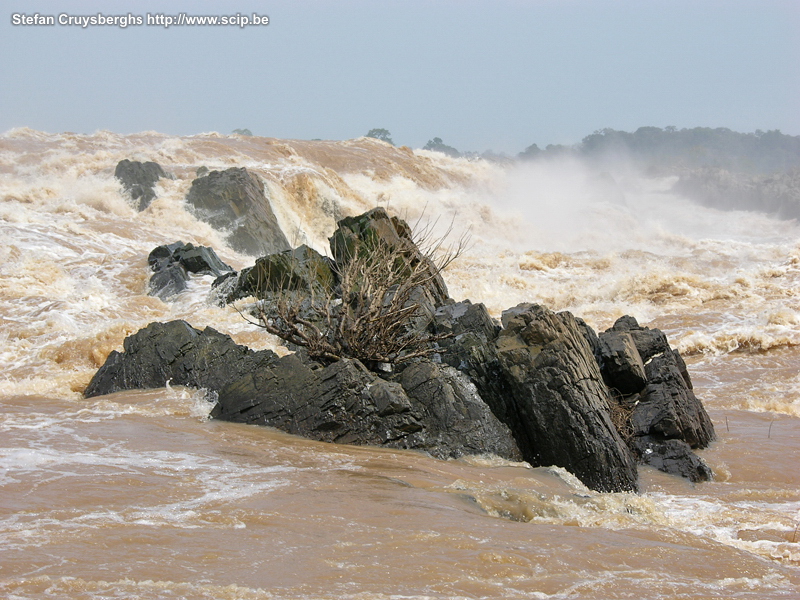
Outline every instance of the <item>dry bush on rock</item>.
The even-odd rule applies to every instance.
[[[337,261],[292,253],[282,253],[280,261],[271,261],[261,273],[253,295],[258,298],[249,321],[291,344],[305,348],[311,358],[325,362],[348,358],[358,359],[370,368],[399,363],[438,351],[435,343],[448,335],[432,333],[428,330],[435,309],[442,301],[441,271],[461,254],[466,244],[465,236],[448,248],[443,244],[447,235],[434,239],[426,228],[416,244],[410,237],[389,241],[378,234],[349,239],[333,248]],[[327,260],[336,284],[320,276],[320,269],[308,267],[312,261]],[[276,275],[277,264],[282,265],[280,274]],[[343,238],[334,236],[332,244]]]

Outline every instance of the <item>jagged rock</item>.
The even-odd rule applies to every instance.
[[[192,327],[184,321],[177,320],[166,323],[153,323],[125,339],[122,353],[113,351],[91,380],[84,393],[87,398],[129,389],[147,389],[163,387],[168,383],[206,389],[214,392],[218,391],[231,380],[251,372],[265,368],[279,359],[273,351],[265,350],[256,352],[237,344],[228,336],[208,327],[201,331]]]
[[[493,343],[502,327],[491,318],[483,303],[473,304],[468,300],[456,303],[447,304],[438,308],[435,314],[434,328],[437,334],[447,334],[451,337],[443,338],[439,343],[442,349],[441,360],[445,363],[468,375],[478,385],[481,395],[494,379],[488,375],[487,368],[497,362]]]
[[[625,332],[629,333],[639,354],[642,363],[647,363],[653,356],[672,350],[665,335],[660,329],[651,329],[640,326],[634,317],[626,315],[618,319],[612,328],[606,332]]]
[[[380,244],[389,249],[397,259],[402,258],[412,264],[422,261],[430,275],[425,287],[433,302],[433,308],[443,305],[449,298],[448,290],[436,266],[422,253],[414,242],[411,230],[407,223],[397,217],[390,217],[381,206],[358,216],[345,218],[337,223],[338,228],[330,239],[330,245],[333,257],[337,264],[342,266],[348,263],[354,256],[374,251]]]
[[[574,317],[582,332],[584,338],[587,342],[593,354],[597,356],[600,344],[599,338],[596,332],[582,319],[578,317]]]
[[[462,374],[451,367],[437,365],[429,360],[423,360],[403,369],[398,378],[414,407],[422,412],[427,440],[422,440],[422,432],[415,434],[419,439],[412,438],[412,442],[434,454],[427,446],[433,442],[432,448],[457,448],[457,454],[450,450],[450,455],[490,453],[513,460],[521,460],[522,456],[508,427],[502,424],[479,395],[475,386]]]
[[[222,389],[212,416],[219,419],[272,426],[287,432],[322,441],[421,450],[440,458],[457,457],[468,454],[491,453],[517,461],[520,456],[508,429],[497,420],[469,382],[454,370],[423,361],[405,368],[397,381],[384,381],[369,371],[357,360],[343,359],[317,371],[294,355],[288,355],[269,367],[245,374]]]
[[[599,337],[595,353],[604,380],[608,386],[623,395],[633,394],[641,391],[647,383],[647,379],[643,363],[632,336],[629,332],[610,330],[602,333]]]
[[[687,443],[678,439],[658,439],[650,436],[635,437],[634,444],[634,450],[641,463],[651,466],[666,473],[687,478],[693,482],[710,481],[713,477],[713,472],[706,462],[695,454]]]
[[[256,260],[254,266],[242,270],[235,281],[219,279],[212,286],[219,289],[218,293],[226,303],[237,299],[252,296],[263,298],[267,292],[277,292],[283,290],[298,290],[326,295],[331,293],[336,283],[333,261],[321,255],[310,247],[304,245],[295,249],[265,256]]]
[[[526,460],[535,465],[560,465],[573,472],[589,486],[606,491],[636,489],[636,470],[633,457],[610,421],[609,408],[611,402],[595,361],[591,343],[597,344],[597,336],[583,321],[565,313],[557,315],[543,308],[525,304],[505,312],[502,319],[507,328],[503,331],[491,318],[484,306],[466,301],[439,308],[436,319],[437,332],[452,332],[454,337],[442,341],[443,351],[442,360],[471,376],[483,398],[502,422],[509,426]],[[545,323],[526,325],[526,320],[537,321],[544,319]],[[535,344],[536,328],[542,329]]]
[[[189,273],[211,275],[217,277],[224,273],[234,271],[231,267],[223,262],[212,248],[203,246],[193,246],[190,242],[182,248],[178,248],[174,253],[174,257]]]
[[[124,188],[130,195],[132,199],[139,201],[138,210],[141,211],[147,208],[156,196],[154,187],[160,178],[166,178],[170,177],[156,162],[142,162],[125,159],[118,163],[115,169],[115,177],[120,180]]]
[[[625,407],[632,410],[630,419],[631,435],[630,445],[639,460],[669,473],[690,477],[694,482],[711,478],[711,469],[691,452],[691,448],[704,448],[715,439],[714,427],[702,404],[693,393],[691,378],[680,354],[671,348],[665,334],[660,330],[641,327],[633,316],[624,316],[617,320],[612,328],[599,335],[600,343],[596,356],[605,380],[609,386],[616,389],[621,395],[617,400]]]
[[[256,352],[234,343],[231,338],[210,328],[200,331],[180,320],[167,323],[153,323],[125,339],[123,353],[113,352],[92,379],[84,394],[87,398],[125,390],[163,387],[167,383],[202,388],[217,393],[219,400],[212,412],[213,417],[230,421],[273,426],[287,432],[322,441],[423,450],[440,459],[470,454],[491,453],[514,461],[521,458],[511,433],[491,412],[470,382],[456,370],[423,360],[409,366],[392,381],[381,379],[357,360],[343,359],[323,368],[296,355],[280,357],[268,350]]]
[[[502,320],[504,328],[494,342],[498,365],[493,376],[500,380],[487,386],[484,399],[513,432],[524,458],[534,466],[557,465],[569,470],[588,486],[599,491],[635,491],[638,486],[635,459],[610,420],[610,397],[581,325],[569,312],[555,313],[539,305],[522,304],[504,312]]]
[[[212,171],[205,175],[194,180],[185,200],[194,208],[198,217],[221,231],[230,231],[226,242],[236,251],[255,256],[272,253],[281,252],[291,248],[273,212],[262,181],[244,168],[233,168],[223,171]]]
[[[651,435],[663,439],[679,439],[685,441],[693,448],[704,448],[715,439],[714,427],[706,411],[687,384],[681,369],[682,362],[673,350],[652,358],[646,366],[646,371],[648,382],[633,413],[631,420],[635,436]]]
[[[232,272],[232,268],[220,260],[215,251],[211,248],[202,246],[196,247],[190,243],[186,244],[179,241],[171,244],[156,247],[148,257],[148,262],[153,272],[149,282],[149,294],[166,300],[186,289],[189,278],[189,273],[210,275],[219,277],[224,273]]]
[[[159,298],[164,301],[166,301],[187,289],[187,284],[189,280],[189,276],[186,270],[178,262],[161,264],[158,268],[151,276],[148,283],[148,294]]]
[[[716,438],[713,425],[704,408],[692,391],[693,386],[686,365],[679,353],[671,348],[664,333],[659,330],[639,326],[635,318],[627,315],[617,320],[613,327],[600,335],[601,347],[597,357],[605,379],[609,385],[618,389],[623,395],[639,393],[631,420],[634,436],[655,436],[660,439],[679,439],[685,441],[693,448],[703,448]],[[640,366],[643,362],[645,385],[639,388]],[[626,336],[630,336],[636,348],[636,352],[632,351]],[[615,344],[619,351],[615,353],[608,350]],[[622,351],[622,339],[625,345]]]
[[[435,314],[435,323],[438,332],[451,334],[454,338],[467,332],[475,333],[487,340],[494,339],[502,328],[491,318],[484,304],[473,304],[468,300],[445,305],[438,308]]]

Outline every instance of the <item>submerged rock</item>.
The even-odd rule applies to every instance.
[[[216,253],[212,248],[201,246],[196,246],[179,241],[174,243],[156,247],[148,257],[148,263],[153,273],[149,281],[148,290],[149,295],[156,296],[164,301],[186,289],[189,278],[189,273],[210,275],[219,277],[225,273],[230,273],[234,270],[219,259]]]
[[[633,442],[634,450],[642,463],[667,473],[684,477],[693,482],[710,481],[713,477],[713,472],[707,464],[693,452],[688,443],[678,439],[660,439],[650,436],[641,436],[635,438]]]
[[[288,250],[290,246],[275,217],[261,179],[251,174],[244,168],[233,168],[223,171],[212,171],[205,175],[194,180],[185,201],[193,207],[198,217],[220,231],[230,232],[227,237],[227,241],[231,248],[239,252],[255,256]]]
[[[161,166],[154,162],[142,162],[125,159],[118,163],[115,169],[115,177],[122,183],[123,187],[130,195],[133,200],[138,200],[138,210],[141,211],[147,208],[156,196],[154,187],[160,178],[166,178],[170,177]]]

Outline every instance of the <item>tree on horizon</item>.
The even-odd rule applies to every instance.
[[[391,137],[391,133],[387,129],[381,128],[373,128],[367,132],[366,137],[377,139],[388,143],[392,145],[395,145]]]

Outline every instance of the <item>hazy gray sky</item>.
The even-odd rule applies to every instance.
[[[249,128],[256,134],[275,137],[341,139],[357,137],[376,127],[389,129],[396,143],[419,147],[436,135],[460,150],[519,152],[530,144],[573,143],[597,129],[608,127],[631,131],[641,126],[726,127],[739,131],[778,129],[791,135],[800,135],[800,2],[796,0],[396,0],[314,0],[168,1],[128,0],[84,1],[6,0],[0,30],[0,132],[20,125],[51,132],[110,130],[123,133],[150,130],[181,134]],[[131,27],[12,26],[12,13],[97,15],[134,14],[269,15],[267,27]]]

